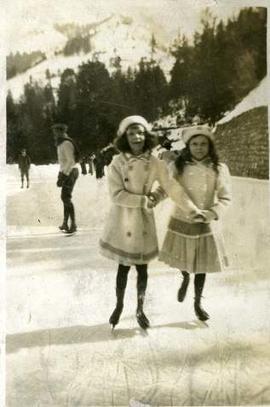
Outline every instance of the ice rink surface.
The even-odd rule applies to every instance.
[[[74,200],[77,211],[78,233],[72,236],[62,234],[56,230],[62,219],[62,208],[55,182],[58,166],[33,167],[31,171],[31,185],[29,190],[21,189],[16,166],[8,166],[7,205],[8,238],[7,247],[7,333],[6,344],[7,360],[7,407],[39,407],[142,406],[265,405],[270,404],[270,342],[269,315],[270,297],[269,268],[270,261],[269,198],[268,181],[233,178],[234,203],[224,219],[225,238],[232,265],[227,272],[207,276],[203,303],[211,318],[207,324],[196,321],[193,309],[193,285],[189,287],[187,299],[181,304],[176,301],[177,290],[181,280],[179,272],[157,261],[150,263],[148,288],[145,311],[151,322],[151,328],[145,333],[138,326],[135,318],[136,300],[136,272],[132,269],[129,276],[125,305],[121,320],[113,334],[107,321],[115,305],[114,289],[116,265],[98,254],[98,242],[109,203],[105,178],[98,181],[89,175],[80,177],[74,191]],[[164,235],[170,210],[170,203],[168,199],[156,209],[156,220],[161,242]]]

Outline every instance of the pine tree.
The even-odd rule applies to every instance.
[[[194,49],[188,42],[187,38],[183,35],[181,38],[180,34],[174,42],[170,50],[175,59],[175,63],[170,73],[171,74],[171,78],[169,86],[169,90],[170,98],[181,108],[185,111],[185,115],[189,114],[192,108],[192,100],[191,96],[193,93],[192,89],[194,85],[194,79],[193,75],[194,69]]]
[[[77,90],[76,77],[75,72],[71,69],[65,69],[61,76],[60,83],[58,90],[57,116],[57,120],[65,123],[70,127],[74,121],[74,117],[76,106],[76,96]]]
[[[6,102],[6,116],[7,124],[6,147],[6,158],[8,163],[11,163],[15,161],[17,155],[17,151],[19,142],[19,120],[18,107],[16,103],[14,102],[12,94],[9,90],[8,92]]]
[[[157,64],[142,58],[139,64],[139,71],[135,73],[134,88],[134,95],[135,99],[136,113],[143,115],[149,120],[152,121],[158,118],[161,111],[166,111],[168,100],[168,85],[164,74],[161,68]]]
[[[78,135],[79,138],[84,149],[91,151],[106,146],[111,139],[113,131],[112,125],[109,120],[108,115],[110,110],[111,94],[111,79],[107,70],[104,64],[98,61],[97,62],[89,61],[87,63],[80,65],[77,77],[77,82],[76,97],[77,101],[75,113],[74,134]]]

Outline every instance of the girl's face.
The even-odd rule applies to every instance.
[[[129,126],[126,132],[127,140],[131,150],[132,154],[137,155],[141,154],[143,152],[145,141],[145,127],[139,124],[135,124],[130,126]]]
[[[189,143],[189,147],[191,155],[193,158],[199,161],[202,160],[207,157],[207,156],[209,152],[209,141],[207,137],[203,135],[197,135],[199,136],[194,136]]]

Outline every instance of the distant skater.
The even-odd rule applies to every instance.
[[[26,178],[27,184],[27,188],[29,188],[30,184],[29,179],[29,175],[31,163],[31,160],[29,156],[26,152],[26,149],[22,149],[20,154],[18,158],[18,164],[20,172],[21,178],[21,188],[25,187],[24,186],[24,177]]]
[[[228,262],[224,248],[222,234],[215,231],[214,222],[221,218],[224,212],[231,203],[231,184],[229,171],[226,165],[219,162],[214,143],[214,135],[209,127],[197,126],[182,130],[182,136],[186,146],[181,152],[180,156],[176,158],[174,166],[175,178],[189,196],[191,201],[202,213],[193,219],[187,220],[185,211],[178,207],[175,207],[170,219],[167,232],[159,258],[167,264],[180,270],[183,278],[181,286],[178,291],[178,301],[182,302],[185,298],[190,279],[190,274],[194,274],[194,288],[195,292],[194,303],[195,313],[199,320],[206,321],[209,317],[208,313],[202,308],[201,301],[207,273],[220,272]]]
[[[76,162],[76,146],[71,138],[67,134],[67,125],[59,123],[52,126],[54,136],[57,149],[58,160],[60,165],[60,170],[58,175],[57,186],[61,188],[61,196],[64,211],[63,222],[59,229],[68,233],[74,233],[77,229],[75,218],[75,209],[72,200],[72,194],[74,186],[79,175],[79,171]],[[70,226],[68,223],[70,218]]]

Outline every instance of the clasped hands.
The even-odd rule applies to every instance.
[[[218,218],[217,217],[214,211],[210,210],[202,210],[200,211],[195,213],[191,216],[191,220],[195,223],[209,223],[213,220],[215,220]],[[154,194],[150,193],[151,194],[147,195],[147,207],[148,209],[152,209],[157,205],[158,201],[155,196]]]
[[[193,219],[194,223],[209,223],[213,220],[216,220],[217,218],[215,213],[211,210],[201,210],[198,214],[198,212],[192,216],[192,221]]]

